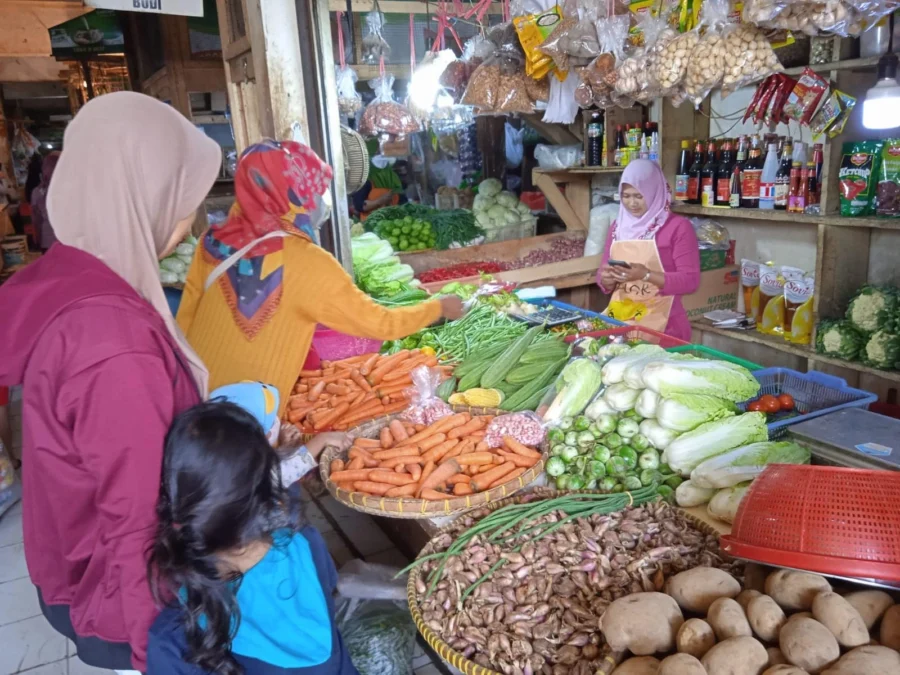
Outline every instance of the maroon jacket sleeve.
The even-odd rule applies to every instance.
[[[672,253],[674,269],[665,271],[665,283],[660,292],[664,295],[674,296],[687,295],[696,291],[700,284],[701,276],[698,243],[694,229],[689,220],[681,216],[673,216],[673,226]]]
[[[142,671],[146,668],[146,651],[149,630],[158,612],[150,593],[146,572],[146,550],[152,538],[156,522],[155,509],[159,492],[164,437],[174,415],[173,384],[161,358],[153,355],[128,353],[111,358],[83,371],[66,385],[82,392],[75,418],[74,439],[77,447],[81,449],[86,468],[97,480],[97,507],[100,529],[112,552],[110,581],[118,586],[120,593],[108,601],[121,601],[135,669]]]

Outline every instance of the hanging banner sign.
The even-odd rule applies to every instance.
[[[204,16],[203,7],[203,0],[85,0],[85,4],[92,7],[122,11],[148,12],[149,13],[200,17]]]
[[[117,13],[109,10],[96,10],[49,29],[52,54],[57,60],[67,60],[75,58],[88,58],[94,55],[124,52],[124,38]]]

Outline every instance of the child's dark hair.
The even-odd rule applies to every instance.
[[[205,670],[223,675],[238,675],[243,671],[231,653],[231,644],[240,620],[235,594],[241,578],[239,573],[224,573],[216,554],[266,538],[273,530],[288,524],[284,509],[285,499],[280,485],[279,460],[258,422],[248,413],[232,403],[207,402],[191,408],[176,418],[166,436],[159,501],[157,507],[158,529],[150,551],[148,576],[154,597],[162,604],[179,597],[184,611],[189,661]]]

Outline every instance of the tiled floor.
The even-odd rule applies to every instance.
[[[23,673],[30,675],[112,675],[112,671],[102,670],[85,665],[75,656],[74,645],[53,630],[41,615],[34,589],[28,578],[22,543],[22,511],[20,503],[0,518],[0,675]],[[339,568],[347,561],[358,555],[368,561],[401,567],[408,562],[369,516],[345,507],[328,496],[317,503],[309,502],[306,507],[306,517],[322,533]],[[431,655],[424,652],[421,639],[417,642],[412,665],[416,675],[442,675]],[[12,416],[15,454],[20,455],[21,431],[19,408],[14,400]]]

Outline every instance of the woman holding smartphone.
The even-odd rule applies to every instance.
[[[620,204],[618,216],[610,228],[597,277],[598,286],[612,297],[605,313],[612,318],[662,332],[688,342],[691,334],[690,324],[680,296],[696,291],[700,282],[699,248],[694,230],[688,219],[670,212],[670,191],[662,171],[656,163],[649,160],[639,159],[631,162],[624,171],[619,186]]]

